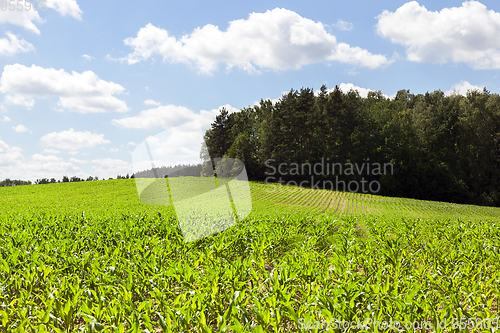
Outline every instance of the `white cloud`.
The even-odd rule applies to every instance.
[[[449,61],[457,63],[466,63],[476,69],[500,69],[500,13],[488,9],[478,1],[465,1],[461,7],[445,8],[438,12],[428,11],[424,6],[420,6],[418,2],[412,1],[403,5],[394,12],[385,11],[377,17],[378,21],[376,28],[379,35],[390,38],[391,42],[407,46],[407,60],[419,62],[444,63]]]
[[[469,90],[473,91],[475,90],[482,91],[483,87],[475,85],[473,85],[467,81],[460,81],[460,82],[453,85],[451,89],[445,92],[445,95],[448,96],[454,94],[466,96],[466,95]]]
[[[110,143],[110,141],[105,139],[103,134],[97,134],[86,131],[84,132],[77,132],[71,128],[70,130],[61,132],[55,132],[49,133],[45,135],[41,138],[41,142],[46,146],[52,147],[65,150],[75,151],[82,148],[86,148],[93,147],[97,145],[106,144]]]
[[[369,92],[374,91],[376,90],[374,90],[357,86],[351,83],[340,83],[342,84],[338,85],[340,90],[345,94],[352,90],[357,91],[362,98],[366,98]],[[328,93],[332,92],[336,88],[331,88],[327,90]],[[320,91],[315,91],[315,95],[319,95]],[[389,98],[389,96],[384,94],[383,95],[387,98]]]
[[[19,124],[21,125],[14,126],[13,128],[16,132],[21,133],[28,132],[32,133],[29,129],[24,126],[25,125]]]
[[[165,129],[176,127],[189,122],[193,122],[198,124],[203,128],[207,128],[215,118],[221,107],[216,109],[208,110],[201,110],[198,114],[185,107],[172,105],[167,105],[142,111],[136,116],[119,119],[113,119],[111,123],[124,128],[147,129],[158,127]],[[239,110],[227,104],[223,106],[231,113]]]
[[[228,70],[237,67],[249,73],[259,73],[261,69],[267,69],[281,71],[292,69],[299,69],[305,65],[333,60],[373,68],[379,67],[391,63],[384,55],[374,55],[358,47],[353,48],[344,43],[338,44],[335,37],[326,31],[323,24],[303,17],[293,11],[277,8],[263,13],[251,13],[248,18],[231,21],[226,31],[222,31],[216,26],[209,24],[195,30],[191,33],[178,38],[170,35],[168,31],[161,29],[149,24],[139,30],[136,38],[126,38],[125,44],[131,47],[135,50],[122,60],[132,64],[149,59],[156,55],[162,56],[164,60],[174,63],[183,63],[195,66],[203,74],[210,74],[217,70],[220,63],[225,63]]]
[[[283,91],[282,90],[281,95],[280,97],[274,99],[270,99],[272,102],[274,104],[280,101],[283,96],[289,94],[290,91]]]
[[[127,119],[127,125],[136,128],[142,128],[137,126],[146,126],[150,128],[153,126],[163,127],[164,131],[157,135],[146,138],[150,150],[156,165],[171,165],[180,164],[199,163],[200,159],[199,155],[201,146],[203,141],[204,129],[209,128],[221,108],[209,110],[202,110],[197,114],[185,108],[173,106],[167,106],[153,109],[154,112],[143,111],[139,116],[134,119]],[[151,162],[148,154],[144,155],[144,147],[138,146],[132,155],[133,157],[135,171],[143,170],[151,167]],[[224,107],[231,113],[239,110],[227,104]],[[131,142],[130,145],[137,145]]]
[[[328,58],[331,60],[335,60],[340,62],[345,63],[373,68],[377,68],[382,66],[387,65],[393,62],[393,60],[388,60],[385,56],[381,55],[374,55],[367,51],[359,47],[351,47],[347,44],[343,43],[339,43],[337,46],[337,51]]]
[[[5,98],[5,102],[11,104],[25,106],[26,108],[30,108],[34,106],[35,102],[35,101],[32,97],[19,94],[8,94]]]
[[[79,20],[81,20],[81,14],[83,13],[79,7],[77,1],[75,0],[49,0],[46,5],[50,8],[54,9],[60,13],[63,16],[69,15]]]
[[[4,116],[2,120],[2,121],[7,122],[11,121],[11,119],[9,117],[5,116]]]
[[[147,99],[149,100],[145,100],[144,103],[144,104],[149,106],[151,105],[155,106],[159,106],[162,104],[159,102],[155,101],[152,99]]]
[[[9,24],[19,26],[32,32],[38,35],[40,34],[40,30],[38,29],[36,24],[40,24],[46,22],[40,17],[39,12],[41,11],[40,7],[36,10],[25,5],[23,10],[0,10],[0,24]],[[59,12],[63,16],[69,15],[81,21],[81,16],[82,12],[76,0],[49,0],[43,3],[46,4],[48,8],[51,8]],[[17,1],[12,0],[12,2],[16,8],[17,6]],[[39,6],[42,4],[38,1]],[[33,0],[29,2],[33,4]]]
[[[123,112],[128,110],[126,103],[112,95],[123,93],[124,89],[121,85],[112,82],[108,82],[101,79],[92,71],[86,71],[80,74],[76,72],[68,73],[62,69],[58,70],[51,68],[45,68],[33,65],[30,67],[18,64],[6,65],[0,79],[0,92],[13,94],[13,97],[7,97],[8,101],[24,101],[24,106],[34,106],[33,96],[42,97],[59,96],[59,106],[75,112],[84,113]]]
[[[90,61],[94,58],[89,55],[85,54],[84,54],[83,53],[82,58],[87,61]]]
[[[345,31],[349,31],[353,29],[353,23],[344,21],[339,19],[335,25],[334,26],[339,30]]]
[[[358,91],[360,97],[366,98],[369,92],[374,90],[357,86],[351,83],[340,83],[342,84],[338,85],[340,90],[345,94],[352,90]],[[268,98],[273,104],[273,105],[280,101],[282,97],[277,97],[279,98],[272,99]],[[316,96],[320,95],[320,90],[313,91]],[[327,93],[333,92],[335,88],[333,87],[334,88],[327,89]],[[288,91],[282,91],[282,96],[287,94],[290,92]],[[258,102],[254,102],[254,105],[260,105],[260,101]],[[383,94],[384,98],[389,98],[390,96]]]
[[[117,159],[105,158],[107,159],[98,159],[92,160],[94,172],[99,175],[105,178],[110,178],[110,177],[114,178],[118,175],[126,176],[126,174],[133,175],[133,168],[131,164],[123,160]]]
[[[0,165],[3,165],[0,169],[0,179],[8,178],[12,179],[33,180],[44,178],[52,178],[61,179],[63,175],[73,176],[74,175],[84,178],[88,176],[83,170],[69,162],[65,161],[62,158],[52,155],[33,154],[29,160],[25,160],[20,152],[21,148],[12,147],[10,156],[2,153],[2,141],[0,141]]]
[[[75,166],[71,163],[63,160],[61,157],[51,155],[33,154],[29,162],[22,165],[19,170],[22,174],[21,179],[30,179],[32,180],[44,178],[51,178],[62,179],[62,175],[73,176],[77,176],[83,178],[85,178],[89,175],[80,168]]]
[[[157,135],[147,137],[145,141],[148,145],[154,164],[159,166],[199,163],[200,159],[199,155],[201,146],[203,141],[203,132],[200,127],[193,123],[189,123],[182,126],[176,127],[162,132]],[[132,154],[133,166],[135,171],[145,170],[151,167],[152,163],[145,149],[145,144],[137,147]]]
[[[132,146],[137,146],[138,144],[132,141],[131,141],[126,144]]]
[[[0,55],[7,56],[12,56],[18,53],[23,53],[31,51],[35,49],[33,45],[21,38],[21,39],[9,32],[6,33],[7,38],[0,38]]]
[[[88,96],[60,97],[58,105],[69,110],[80,113],[93,113],[116,112],[126,112],[128,108],[125,102],[111,95],[105,96]]]
[[[53,155],[61,153],[60,152],[59,150],[51,149],[45,149],[41,152],[44,154],[49,154]]]
[[[85,164],[89,163],[89,161],[76,159],[74,158],[70,158],[70,160],[69,161],[73,163],[81,164]]]
[[[118,152],[121,150],[118,148],[110,148],[109,151],[112,152]]]
[[[192,120],[194,117],[194,113],[185,107],[172,105],[165,105],[167,106],[162,106],[152,109],[141,111],[139,115],[120,119],[112,119],[113,124],[126,128],[150,129],[156,127],[161,127],[165,129],[177,126]]]
[[[40,30],[36,27],[35,23],[43,23],[44,21],[39,15],[38,11],[32,10],[13,11],[7,10],[3,11],[3,9],[0,13],[0,24],[9,24],[19,26],[32,32],[38,35],[40,34]]]
[[[216,117],[220,112],[221,109],[224,108],[228,111],[228,115],[235,112],[239,112],[240,110],[228,104],[227,104],[220,106],[220,107],[209,110],[201,110],[199,114],[198,122],[202,128],[208,128],[213,121],[214,121]],[[198,115],[195,116],[198,117]]]
[[[357,90],[360,96],[364,98],[366,98],[369,92],[374,90],[367,88],[363,88],[355,85],[351,83],[342,83],[339,85],[340,91],[341,89],[343,93],[347,93],[351,90]],[[331,92],[334,89],[330,89]]]
[[[47,150],[42,154],[33,154],[30,159],[25,159],[21,153],[22,149],[18,147],[11,147],[5,142],[0,140],[0,179],[8,178],[13,179],[34,180],[42,178],[52,178],[61,179],[63,175],[71,176],[75,175],[83,178],[89,176],[83,170],[66,161],[59,157],[53,155],[51,151]]]
[[[261,100],[265,101],[270,100],[272,103],[274,105],[280,101],[281,100],[281,96],[277,98],[272,98],[274,99],[267,97],[269,98],[264,98]],[[255,106],[260,106],[261,101],[254,101],[253,104]],[[289,93],[289,91],[283,91],[282,94],[282,96]]]
[[[18,147],[11,147],[6,143],[4,141],[0,140],[0,166],[5,166],[18,165],[22,163],[24,159],[21,153],[22,149]]]

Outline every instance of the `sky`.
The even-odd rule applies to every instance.
[[[342,90],[357,89],[362,97],[372,90],[379,90],[391,98],[398,90],[408,89],[415,94],[440,90],[448,94],[465,94],[468,89],[487,89],[493,93],[500,93],[500,3],[496,1],[307,1],[196,1],[34,0],[0,1],[0,178],[31,180],[68,176],[109,178],[132,173],[136,168],[134,153],[144,147],[143,142],[164,142],[160,158],[153,150],[153,160],[158,164],[169,154],[177,156],[173,161],[180,163],[199,163],[199,142],[178,129],[191,123],[199,134],[210,127],[221,107],[234,112],[268,98],[276,102],[284,92],[305,87],[319,90],[324,83],[329,89],[339,85]]]

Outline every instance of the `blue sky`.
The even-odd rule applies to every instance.
[[[500,93],[500,3],[492,1],[383,1],[258,1],[246,2],[224,1],[108,1],[44,0],[43,11],[8,9],[0,11],[0,178],[32,180],[43,177],[61,179],[63,175],[86,177],[90,175],[105,178],[133,172],[132,151],[147,138],[186,123],[195,123],[203,130],[209,127],[222,105],[233,111],[255,104],[262,98],[277,99],[292,88],[311,87],[317,90],[325,83],[330,89],[337,85],[344,89],[357,88],[362,96],[371,88],[392,97],[399,89],[409,89],[413,94],[440,89],[446,93],[464,93],[469,89],[486,87],[493,93]],[[193,150],[177,162],[197,162],[197,153]],[[175,146],[181,144],[174,140],[168,144]]]

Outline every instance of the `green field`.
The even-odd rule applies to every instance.
[[[430,322],[437,333],[453,331],[452,324],[467,325],[465,331],[483,331],[476,326],[486,326],[484,320],[500,317],[500,208],[482,207],[289,187],[275,187],[261,183],[250,183],[253,209],[250,215],[228,230],[194,242],[185,243],[172,206],[146,205],[139,200],[134,180],[100,181],[0,188],[0,248],[0,331],[5,332],[162,332],[345,332],[341,328],[334,329],[334,320],[351,321],[366,319],[391,322]],[[361,331],[388,332],[372,325]],[[435,325],[447,319],[446,329]],[[404,331],[433,331],[413,328]],[[355,327],[346,331],[360,331]]]

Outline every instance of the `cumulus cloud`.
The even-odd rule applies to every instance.
[[[221,108],[206,110],[201,110],[198,114],[186,108],[171,105],[167,105],[141,112],[137,117],[131,117],[119,120],[114,120],[115,125],[131,128],[142,128],[149,129],[155,127],[160,127],[166,130],[155,136],[149,136],[144,140],[147,142],[153,158],[156,165],[169,165],[199,163],[200,159],[199,155],[205,131],[215,119]],[[138,171],[147,169],[151,167],[151,162],[148,154],[143,155],[144,146],[129,141],[128,145],[133,146],[138,146],[132,154],[134,171]],[[227,104],[223,106],[231,113],[239,110]]]
[[[373,68],[377,68],[388,64],[393,62],[393,60],[388,60],[385,56],[381,55],[374,55],[367,51],[359,47],[351,47],[347,44],[343,43],[339,43],[337,46],[337,51],[328,58],[331,60],[335,60],[340,62],[345,63]]]
[[[64,108],[80,113],[93,113],[116,112],[126,112],[128,109],[125,102],[115,97],[110,95],[104,96],[81,96],[65,97],[61,97],[58,105]]]
[[[353,29],[353,23],[344,21],[339,19],[334,26],[339,30],[344,31],[349,31]]]
[[[274,105],[280,101],[281,97],[280,95],[280,97],[274,98],[269,98],[271,97],[266,98],[262,98],[263,102],[264,101],[270,100],[273,105]],[[254,101],[253,104],[255,106],[260,106],[261,101]],[[282,91],[282,96],[288,94],[290,92],[288,91]]]
[[[105,159],[96,159],[92,160],[93,168],[95,173],[103,176],[104,178],[115,177],[119,175],[133,174],[133,169],[132,165],[128,162],[118,159],[107,158]]]
[[[345,94],[352,90],[357,91],[359,92],[360,97],[366,98],[368,95],[368,93],[375,90],[370,89],[357,86],[351,83],[340,83],[342,84],[338,85],[340,90]],[[327,90],[328,93],[332,92],[336,88],[331,88]],[[319,95],[320,91],[318,90],[314,92],[316,93],[314,94]],[[383,95],[387,98],[389,98],[389,96],[384,94]]]
[[[147,99],[149,100],[145,100],[144,103],[144,104],[149,106],[151,105],[155,106],[159,106],[162,104],[159,102],[155,101],[152,99]]]
[[[486,6],[476,1],[465,1],[461,7],[445,8],[438,12],[429,11],[414,0],[403,5],[394,12],[385,11],[377,17],[378,21],[376,28],[379,35],[389,38],[394,43],[406,46],[408,60],[419,62],[440,63],[450,62],[459,63],[466,63],[475,69],[500,69],[500,13],[487,9]]]
[[[32,32],[38,35],[41,34],[35,23],[42,23],[45,21],[39,16],[39,12],[34,10],[30,10],[14,11],[6,10],[4,11],[0,11],[0,24],[9,24],[19,26]]]
[[[89,161],[76,159],[77,158],[70,158],[70,160],[69,161],[73,163],[81,164],[85,164],[89,163]]]
[[[45,149],[41,152],[44,154],[49,154],[53,155],[61,153],[60,152],[59,150],[51,149]]]
[[[87,131],[83,132],[76,132],[72,127],[69,131],[56,132],[48,133],[41,138],[41,142],[46,146],[66,150],[75,151],[82,148],[88,148],[93,147],[97,145],[106,144],[110,143],[110,141],[105,139],[103,134],[99,134],[93,133]]]
[[[22,149],[18,147],[11,147],[6,143],[4,141],[0,140],[0,166],[6,166],[17,165],[23,162],[24,160],[22,153],[21,154]]]
[[[5,98],[5,102],[11,104],[25,106],[26,108],[30,108],[34,106],[35,102],[35,101],[32,97],[19,94],[8,94]]]
[[[133,52],[121,60],[134,64],[151,58],[158,54],[165,61],[188,64],[195,67],[203,74],[211,74],[218,69],[219,63],[225,63],[227,71],[235,66],[249,73],[258,73],[262,70],[270,70],[281,71],[300,68],[305,65],[319,62],[336,61],[373,68],[389,64],[391,61],[382,55],[375,55],[358,47],[351,47],[344,43],[338,43],[335,37],[326,31],[323,24],[303,17],[293,11],[277,8],[263,13],[251,13],[248,18],[231,21],[226,31],[222,31],[216,26],[209,24],[179,38],[170,35],[168,31],[149,24],[140,29],[136,37],[126,39],[125,44],[133,48]]]
[[[5,116],[4,116],[2,120],[2,121],[7,122],[11,121],[11,119],[9,117]]]
[[[202,110],[197,114],[187,108],[173,105],[167,105],[143,111],[137,116],[112,120],[115,125],[126,128],[149,129],[160,127],[166,130],[155,137],[151,136],[146,138],[157,165],[166,165],[198,163],[200,150],[203,139],[204,129],[207,129],[219,113],[221,108],[209,110]],[[137,160],[137,155],[134,159],[134,170],[137,171],[147,169],[151,163],[148,156],[143,156]],[[231,113],[239,110],[227,104],[224,107]],[[135,142],[130,142],[126,145],[133,146],[138,146]]]
[[[0,38],[0,55],[7,56],[12,56],[18,53],[22,53],[29,52],[34,50],[34,46],[28,42],[21,38],[20,39],[15,35],[10,32],[6,32],[7,38]]]
[[[214,121],[216,117],[220,112],[221,109],[224,108],[228,111],[228,115],[229,114],[240,111],[240,110],[228,104],[227,104],[220,106],[220,107],[209,110],[201,110],[199,114],[199,118],[198,122],[201,126],[203,128],[210,126],[210,124]]]
[[[79,6],[76,0],[51,0],[47,1],[47,3],[48,8],[50,8],[54,9],[59,12],[62,16],[66,16],[66,15],[74,17],[75,19],[82,20],[81,16],[83,13],[79,7]]]
[[[82,57],[84,60],[89,61],[93,59],[94,58],[89,55],[85,54],[83,54]]]
[[[21,133],[28,132],[32,133],[29,129],[24,126],[25,125],[19,124],[21,125],[14,126],[13,128],[16,132]]]
[[[204,131],[194,123],[187,124],[164,131],[154,136],[150,136],[145,139],[147,146],[142,144],[137,147],[132,154],[133,165],[134,171],[144,170],[150,168],[152,164],[159,166],[200,163],[200,159],[199,155],[203,140]],[[151,151],[152,162],[148,152]]]
[[[37,25],[45,22],[39,15],[40,9],[34,11],[32,7],[28,10],[26,4],[24,10],[10,10],[0,11],[0,24],[9,24],[19,26],[36,34],[39,35],[40,31],[37,27]],[[63,16],[69,15],[81,21],[81,16],[82,12],[76,0],[50,0],[45,3],[49,9],[50,8],[56,10]],[[15,2],[15,6],[17,7],[17,2]]]
[[[52,178],[61,179],[62,175],[75,175],[84,178],[89,175],[80,168],[75,166],[71,163],[66,161],[59,157],[53,155],[33,154],[30,159],[25,160],[20,152],[14,152],[10,160],[5,159],[5,155],[1,153],[2,142],[0,140],[0,165],[3,165],[0,169],[0,179],[8,178],[13,179],[34,180],[42,178]]]
[[[22,169],[29,179],[46,178],[55,177],[53,178],[60,179],[64,175],[74,175],[85,178],[88,175],[80,168],[75,166],[71,163],[63,160],[61,157],[51,155],[33,154],[29,163],[23,164]]]
[[[193,119],[194,113],[185,107],[172,105],[168,105],[142,111],[138,116],[128,117],[120,119],[113,119],[112,122],[116,125],[127,128],[150,129],[156,127],[161,127],[165,129],[181,125]]]
[[[450,95],[454,94],[466,96],[467,92],[470,91],[476,91],[474,90],[482,91],[483,87],[477,85],[473,85],[467,81],[462,80],[458,83],[454,84],[451,89],[445,92],[445,95],[449,96]]]
[[[198,114],[185,107],[172,105],[166,105],[151,109],[141,111],[138,116],[128,117],[120,119],[113,119],[112,123],[123,128],[150,129],[157,127],[168,129],[182,125],[191,122],[197,123],[202,128],[207,128],[214,120],[219,111],[222,107],[210,110],[201,110]],[[227,104],[223,106],[231,113],[239,110]]]
[[[363,88],[355,85],[351,83],[342,83],[339,85],[340,91],[341,89],[343,93],[346,93],[350,91],[351,90],[357,90],[360,96],[364,98],[366,98],[369,92],[374,90],[367,88]],[[330,89],[331,92],[334,89]],[[387,97],[389,96],[385,95],[383,96]]]
[[[59,157],[53,155],[54,151],[45,150],[42,154],[33,154],[30,159],[25,159],[22,153],[22,149],[18,147],[12,147],[0,139],[0,179],[10,178],[11,179],[35,180],[41,178],[54,178],[59,179],[64,175],[75,175],[81,177],[89,176],[81,169],[66,161]]]
[[[32,107],[34,103],[33,97],[44,97],[59,96],[59,101],[58,105],[71,111],[83,113],[126,112],[128,108],[125,102],[112,95],[123,93],[124,89],[121,85],[112,82],[108,82],[101,79],[92,71],[86,71],[82,73],[73,72],[69,73],[62,69],[58,70],[51,68],[45,68],[34,65],[28,67],[18,64],[6,65],[0,79],[0,92],[12,94],[6,97],[6,101],[12,103]]]

